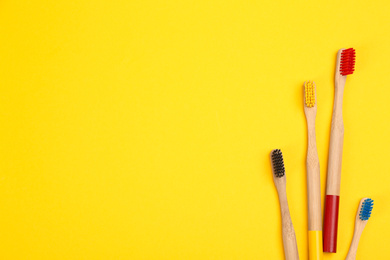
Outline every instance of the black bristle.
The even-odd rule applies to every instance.
[[[272,160],[273,168],[275,176],[279,178],[284,176],[285,174],[285,169],[284,164],[283,157],[282,153],[280,149],[274,149],[271,156]]]

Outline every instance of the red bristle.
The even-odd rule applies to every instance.
[[[348,74],[353,74],[354,70],[355,62],[355,49],[351,48],[350,48],[342,51],[341,55],[340,66],[340,74],[343,76],[350,75]]]

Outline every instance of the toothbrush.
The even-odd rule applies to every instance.
[[[338,226],[339,204],[342,156],[343,144],[344,128],[342,116],[342,103],[344,87],[345,86],[347,75],[354,73],[355,57],[355,51],[352,47],[348,49],[339,49],[337,56],[337,61],[335,75],[335,93],[331,129],[329,151],[328,161],[327,182],[325,202],[324,224],[323,235],[323,251],[335,253],[337,250],[337,232]]]
[[[270,153],[273,176],[274,183],[278,193],[279,201],[281,210],[282,222],[282,232],[285,260],[299,260],[296,237],[290,214],[287,200],[286,187],[286,181],[285,170],[282,152],[277,148]]]
[[[308,211],[308,237],[309,259],[312,260],[323,260],[322,237],[322,226],[321,201],[320,168],[316,144],[315,121],[317,110],[316,90],[316,86],[314,82],[306,81],[304,84],[304,110],[307,122],[308,140],[307,157],[306,161],[307,179],[307,189]]]
[[[368,220],[370,217],[373,206],[373,200],[368,198],[363,198],[360,202],[356,216],[355,221],[355,226],[353,238],[350,247],[346,260],[352,260],[356,259],[356,255],[359,241],[361,235],[366,225]]]

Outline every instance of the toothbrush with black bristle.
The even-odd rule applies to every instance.
[[[373,207],[373,200],[369,198],[363,198],[360,202],[356,216],[354,234],[346,260],[352,260],[356,259],[356,255],[359,241],[362,233],[366,225],[369,218],[370,218]]]
[[[275,149],[270,154],[271,158],[271,162],[273,174],[273,178],[275,186],[277,190],[279,199],[282,221],[282,233],[284,250],[285,260],[295,260],[299,259],[296,237],[290,214],[287,200],[286,187],[286,180],[284,162],[282,153],[280,149]]]

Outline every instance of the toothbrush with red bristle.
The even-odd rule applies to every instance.
[[[342,115],[342,106],[344,87],[346,82],[347,76],[354,72],[355,60],[355,49],[350,48],[348,49],[340,49],[337,54],[337,61],[335,73],[335,92],[333,112],[330,138],[328,162],[327,181],[324,216],[323,239],[323,251],[334,253],[337,251],[337,232],[338,226],[339,204],[342,158],[344,131],[344,127]]]

